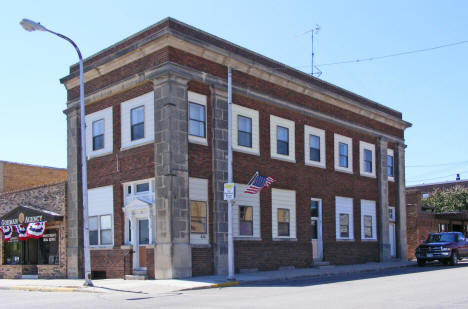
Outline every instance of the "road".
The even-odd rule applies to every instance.
[[[102,293],[71,292],[37,292],[0,290],[0,308],[82,309],[91,308],[95,309],[102,308],[231,308],[279,308],[284,309],[307,308],[399,308],[468,308],[468,293],[466,285],[468,274],[468,263],[463,263],[456,267],[450,267],[434,264],[421,268],[415,267],[371,273],[338,276],[316,279],[304,279],[285,282],[274,282],[226,288],[154,294],[144,294],[113,291]]]

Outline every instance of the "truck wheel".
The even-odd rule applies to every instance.
[[[458,263],[458,255],[456,251],[453,251],[451,256],[450,259],[450,265],[453,266],[457,265]]]
[[[417,259],[417,262],[418,266],[423,267],[425,265],[426,261],[423,259]]]

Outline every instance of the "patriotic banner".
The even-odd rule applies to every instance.
[[[26,240],[28,237],[26,231],[26,226],[25,228],[22,224],[21,224],[14,225],[14,226],[18,234],[18,239],[21,240]]]
[[[12,236],[12,230],[11,226],[0,226],[0,228],[3,234],[3,240],[6,242],[10,240]]]
[[[249,187],[246,189],[244,193],[253,194],[255,194],[261,191],[264,187],[268,187],[269,186],[274,182],[277,180],[272,177],[267,177],[260,175],[257,171],[254,175],[249,183],[248,182]]]
[[[33,238],[37,239],[42,237],[44,233],[46,226],[46,222],[42,221],[42,222],[29,223],[26,229],[26,234],[28,238]]]

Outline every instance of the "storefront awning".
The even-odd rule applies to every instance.
[[[9,212],[4,215],[0,217],[0,226],[10,226],[20,224],[26,224],[38,222],[44,222],[59,221],[63,220],[63,216],[57,213],[50,211],[36,208],[31,206],[22,205],[15,208]]]

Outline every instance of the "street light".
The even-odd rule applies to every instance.
[[[80,110],[81,132],[81,148],[82,178],[83,222],[83,231],[84,253],[85,279],[84,286],[93,286],[91,279],[90,254],[89,245],[88,207],[87,176],[86,148],[85,137],[85,126],[84,103],[84,93],[83,70],[83,59],[80,51],[77,45],[69,38],[63,35],[50,30],[38,23],[28,19],[23,19],[20,23],[23,28],[27,31],[43,31],[51,33],[66,40],[73,45],[78,54],[79,60],[80,90]]]

